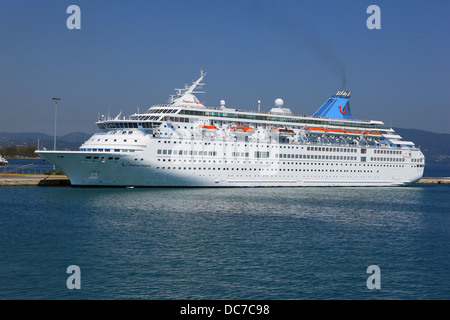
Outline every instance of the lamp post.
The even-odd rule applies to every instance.
[[[57,115],[57,104],[59,100],[62,100],[59,98],[52,98],[55,102],[55,116],[54,133],[54,151],[56,151],[56,131]]]
[[[55,115],[54,132],[54,151],[56,151],[56,131],[57,115],[57,104],[60,99],[61,101],[61,98],[53,98],[51,99],[55,101]],[[53,171],[57,170],[56,169],[54,164],[53,167]]]

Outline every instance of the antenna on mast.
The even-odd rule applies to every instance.
[[[191,104],[194,106],[203,105],[203,102],[198,101],[198,99],[192,94],[197,93],[204,93],[202,94],[206,93],[202,91],[193,91],[195,90],[197,86],[202,86],[206,84],[202,83],[201,82],[206,75],[206,72],[203,72],[203,70],[200,70],[201,72],[200,78],[193,82],[191,86],[185,85],[186,86],[182,89],[175,89],[176,93],[176,97],[174,100],[173,98],[169,99],[173,105],[174,103],[181,104]]]
[[[199,70],[201,71],[201,75],[200,78],[193,82],[193,83],[189,88],[187,84],[184,85],[186,86],[182,89],[175,89],[177,92],[177,97],[181,97],[183,94],[190,93],[205,93],[203,92],[194,92],[194,89],[198,86],[202,86],[206,84],[202,83],[201,82],[206,75],[206,72],[202,71],[204,70]]]

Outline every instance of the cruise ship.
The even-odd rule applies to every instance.
[[[176,89],[167,104],[152,105],[145,113],[138,112],[127,117],[119,115],[113,118],[101,116],[96,123],[100,130],[81,145],[78,151],[35,151],[55,165],[67,175],[74,187],[88,186],[115,187],[289,187],[312,186],[402,186],[415,183],[422,177],[425,163],[424,154],[410,141],[404,141],[392,128],[381,121],[356,119],[352,115],[350,104],[351,92],[342,90],[333,95],[312,115],[297,115],[285,106],[282,99],[276,99],[270,111],[260,111],[260,104],[255,111],[241,110],[227,106],[223,99],[217,107],[207,107],[196,96],[204,86],[203,80],[206,74],[202,70],[199,79],[181,89]]]

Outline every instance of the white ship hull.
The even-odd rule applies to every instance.
[[[293,158],[274,158],[256,159],[252,156],[261,149],[261,144],[251,143],[235,143],[243,146],[240,150],[233,142],[230,146],[224,147],[225,142],[216,142],[216,150],[210,147],[211,140],[205,143],[209,144],[204,148],[205,140],[190,140],[187,148],[183,148],[183,140],[166,140],[165,149],[159,149],[164,138],[150,138],[147,150],[137,154],[73,151],[40,151],[39,153],[66,173],[73,186],[148,187],[290,187],[313,186],[403,186],[417,182],[423,176],[423,168],[411,163],[385,162],[361,162],[361,148],[345,148],[357,151],[344,160],[304,159],[308,156],[324,156],[319,152],[307,151],[307,145],[290,146],[289,154]],[[185,151],[195,150],[198,154],[202,149],[209,154],[244,154],[244,157],[193,156],[175,155]],[[263,150],[274,150],[272,154],[278,154],[283,145],[270,145]],[[157,154],[158,150],[172,150],[172,155]],[[329,153],[329,157],[342,157],[342,152]],[[375,150],[366,148],[366,159]],[[421,151],[416,151],[419,158]]]

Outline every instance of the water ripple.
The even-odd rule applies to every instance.
[[[61,188],[4,188],[0,190],[1,211],[0,228],[1,253],[0,260],[0,299],[282,299],[450,299],[448,271],[450,267],[450,187],[424,187],[404,188],[316,188],[174,189],[83,189]],[[67,265],[78,264],[82,271],[82,289],[78,291],[68,290],[65,285]],[[374,263],[382,269],[382,289],[378,291],[368,290],[366,268]]]

